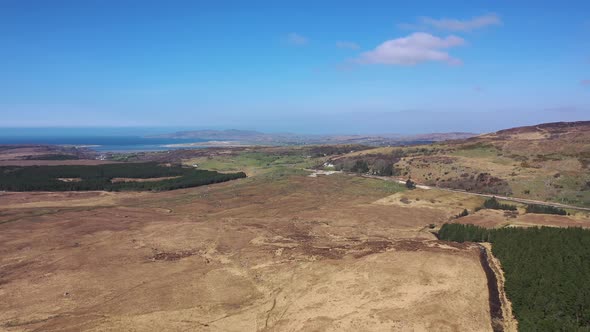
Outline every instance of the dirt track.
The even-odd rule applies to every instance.
[[[479,263],[477,248],[440,242],[423,230],[427,224],[446,221],[446,214],[433,209],[378,205],[371,203],[390,194],[376,189],[379,181],[341,175],[313,177],[299,176],[272,179],[256,178],[192,189],[153,194],[79,194],[11,194],[0,199],[0,298],[0,330],[11,331],[325,331],[466,331],[491,331],[491,324],[485,275]],[[29,198],[43,208],[25,205]]]

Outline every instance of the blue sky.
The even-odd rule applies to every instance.
[[[460,131],[483,132],[520,125],[552,121],[590,120],[590,1],[411,1],[294,1],[106,1],[63,1],[1,0],[0,11],[0,127],[108,127],[235,128],[308,133],[400,133]]]

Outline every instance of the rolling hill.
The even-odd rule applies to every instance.
[[[407,147],[383,147],[356,152],[335,158],[332,162],[336,168],[346,169],[360,160],[366,161],[370,172],[381,175],[384,163],[392,163],[392,174],[400,177],[410,178],[421,184],[485,193],[556,202],[587,207],[590,207],[590,121],[549,123],[508,129],[464,139],[441,142],[433,144]]]
[[[186,139],[203,139],[213,141],[230,141],[253,145],[299,145],[322,144],[360,144],[374,146],[401,145],[420,144],[473,137],[477,134],[460,132],[444,133],[434,133],[414,135],[385,134],[363,135],[304,135],[289,133],[263,133],[255,131],[229,129],[231,130],[206,130],[184,131],[155,136],[159,138]]]

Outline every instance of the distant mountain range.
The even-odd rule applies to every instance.
[[[229,129],[231,130],[207,130],[183,131],[167,134],[152,136],[154,138],[189,139],[197,139],[213,141],[230,141],[235,144],[270,145],[297,145],[320,144],[360,144],[377,146],[396,145],[405,145],[410,144],[435,142],[468,138],[479,135],[474,133],[455,132],[449,133],[435,133],[415,135],[384,134],[376,135],[303,135],[288,133],[278,133],[272,134],[253,131]]]

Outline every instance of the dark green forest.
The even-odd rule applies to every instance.
[[[37,166],[29,166],[25,167],[11,166],[0,167],[0,190],[11,191],[82,191],[93,190],[122,191],[126,190],[135,191],[158,191],[178,189],[228,181],[246,177],[245,173],[241,172],[227,174],[178,166],[167,167],[154,163],[121,163],[89,166],[83,165]],[[112,182],[112,178],[136,178],[143,179],[160,177],[176,177],[171,179],[149,182]],[[66,182],[58,179],[73,178],[81,180]]]
[[[519,331],[590,331],[590,230],[579,228],[554,228],[548,227],[487,229],[472,225],[452,224],[444,224],[439,233],[439,239],[460,242],[491,242],[493,254],[500,260],[506,277],[505,290],[513,305],[514,313],[519,323]]]

